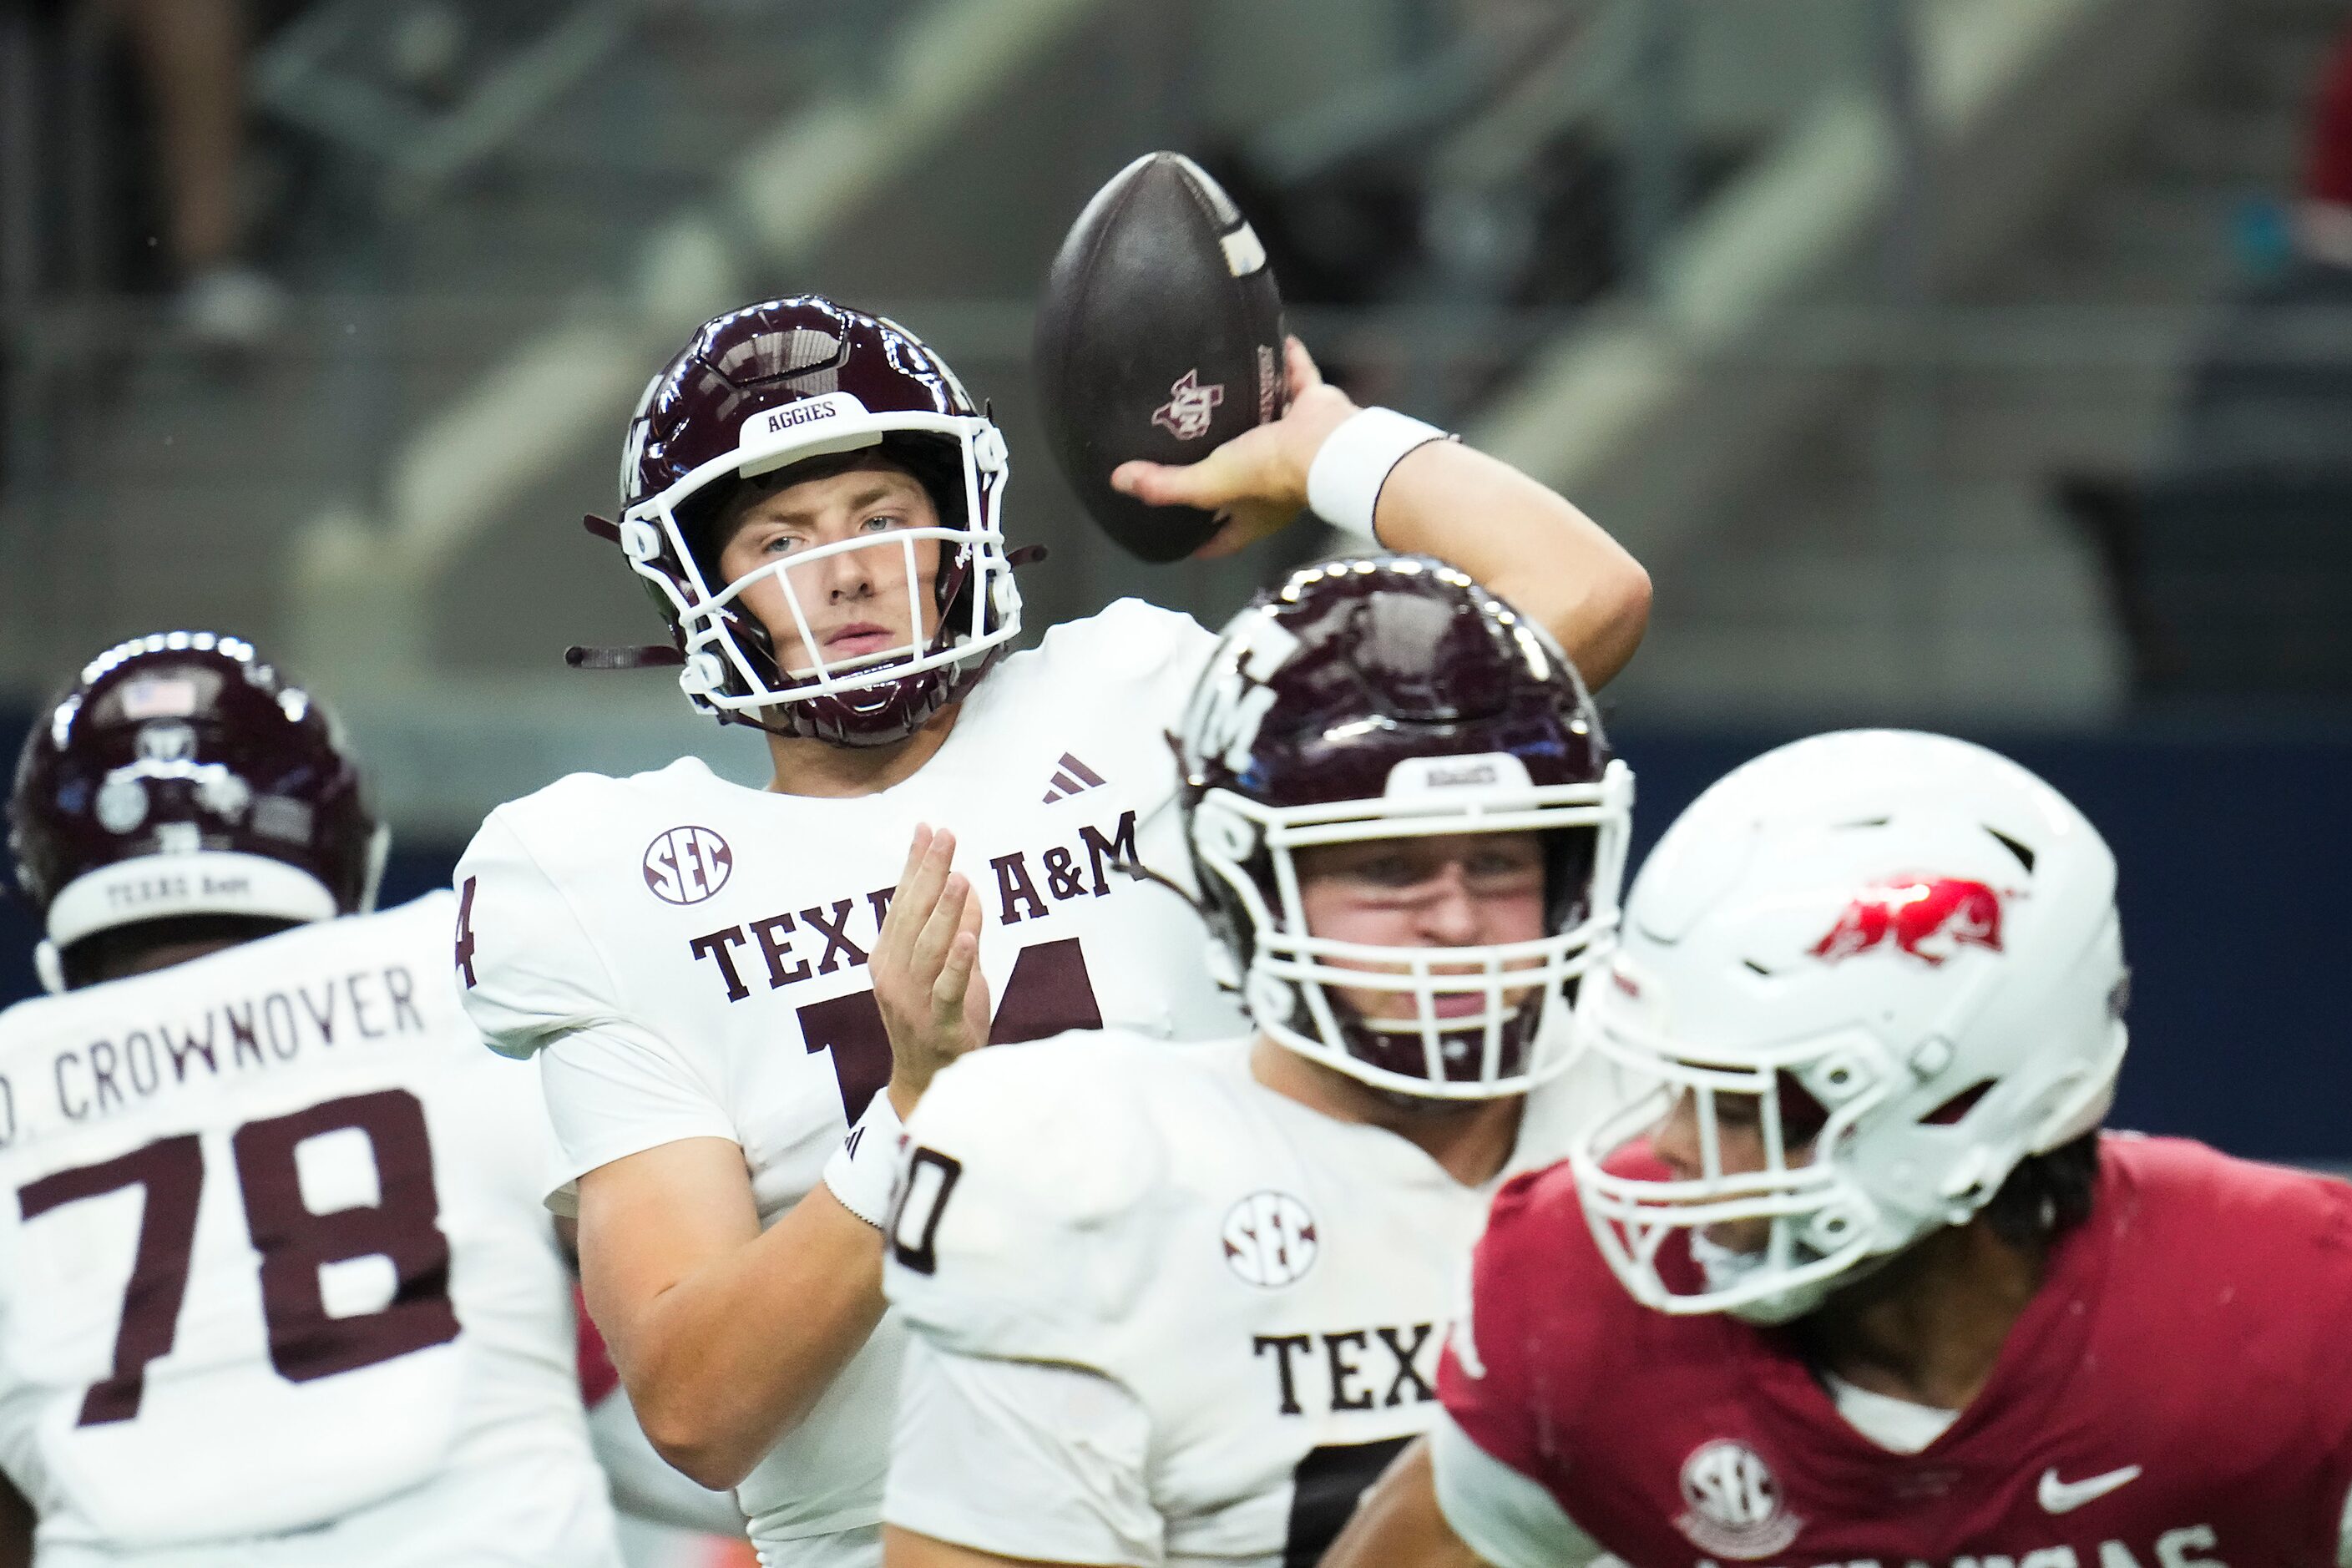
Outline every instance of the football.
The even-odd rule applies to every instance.
[[[1282,302],[1259,238],[1222,188],[1189,158],[1164,151],[1136,160],[1103,186],[1081,212],[1053,264],[1035,321],[1034,363],[1043,416],[1058,465],[1095,521],[1120,546],[1147,561],[1164,563],[1186,557],[1215,531],[1213,515],[1191,507],[1152,507],[1112,489],[1109,475],[1129,459],[1187,465],[1255,426],[1278,417],[1286,405]]]

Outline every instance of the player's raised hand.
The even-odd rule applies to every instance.
[[[887,1091],[901,1118],[910,1113],[935,1074],[957,1057],[985,1044],[992,1015],[987,983],[978,966],[981,902],[965,878],[952,870],[953,834],[922,826],[916,829],[906,862],[868,962],[876,1002],[890,1040],[894,1068]]]
[[[1286,341],[1286,367],[1291,401],[1281,418],[1255,427],[1214,448],[1199,462],[1177,467],[1134,460],[1121,465],[1110,476],[1114,489],[1153,505],[1183,504],[1221,514],[1223,526],[1193,553],[1196,560],[1230,555],[1292,522],[1307,504],[1307,472],[1325,438],[1357,409],[1346,394],[1326,384],[1303,344],[1295,335]]]

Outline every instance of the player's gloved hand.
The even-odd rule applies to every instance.
[[[978,965],[981,904],[966,878],[950,870],[955,839],[948,832],[919,826],[868,962],[875,998],[892,1047],[893,1070],[887,1091],[901,1119],[910,1114],[935,1074],[958,1057],[986,1043],[992,1016],[988,984]]]
[[[1346,394],[1326,384],[1304,345],[1295,336],[1286,340],[1285,361],[1291,401],[1282,418],[1255,427],[1215,448],[1196,464],[1171,466],[1136,460],[1120,465],[1110,477],[1114,488],[1152,505],[1182,504],[1223,514],[1223,527],[1192,554],[1194,559],[1212,559],[1232,554],[1290,524],[1307,505],[1307,473],[1326,437],[1358,409]]]

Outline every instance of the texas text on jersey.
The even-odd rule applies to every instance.
[[[531,1075],[483,1053],[446,975],[453,901],[443,892],[382,914],[324,921],[152,973],[26,1003],[0,1016],[0,1182],[15,1197],[0,1208],[0,1460],[38,1511],[41,1561],[188,1564],[307,1562],[614,1562],[610,1508],[580,1412],[565,1268],[538,1197],[551,1146]]]
[[[893,1525],[1022,1559],[1104,1563],[1213,1563],[1310,1568],[1382,1467],[1433,1418],[1437,1356],[1459,1299],[1462,1265],[1494,1186],[1465,1186],[1405,1138],[1303,1106],[1252,1078],[1246,1040],[1212,1047],[1104,1049],[1076,1038],[970,1058],[940,1075],[910,1121],[907,1194],[893,1224],[885,1289],[918,1335],[916,1351],[952,1379],[997,1379],[1023,1408],[1051,1410],[1055,1375],[1084,1409],[1087,1464],[1029,1471],[996,1444],[972,1445],[961,1422],[929,1420],[920,1402],[929,1377],[908,1378],[886,1513]],[[1510,1170],[1557,1152],[1580,1097],[1570,1079],[1553,1079],[1529,1095]],[[1047,1471],[1119,1477],[1092,1495],[1056,1495]]]
[[[943,748],[914,777],[878,794],[850,798],[789,797],[727,784],[693,761],[625,780],[577,774],[494,813],[456,871],[461,910],[456,956],[469,1013],[496,1047],[514,1057],[539,1052],[568,1177],[685,1137],[726,1138],[742,1146],[763,1225],[804,1197],[892,1068],[889,1050],[864,965],[918,823],[955,823],[961,830],[956,858],[984,906],[980,957],[996,1007],[992,1038],[1005,1042],[1111,1024],[1153,1037],[1199,1038],[1234,1032],[1237,1015],[1202,972],[1202,928],[1181,900],[1123,866],[1181,867],[1167,731],[1212,638],[1190,618],[1124,600],[1097,616],[1055,628],[1038,649],[1012,657],[973,690]],[[887,1319],[804,1420],[738,1489],[756,1542],[766,1543],[873,1525],[877,1517],[900,1331]]]
[[[2352,1309],[2352,1189],[2333,1181],[2231,1160],[2193,1143],[2105,1135],[2090,1219],[2054,1242],[2044,1282],[2011,1331],[1990,1382],[1942,1436],[1915,1455],[1880,1448],[1845,1419],[1785,1335],[1717,1316],[1666,1316],[1632,1300],[1595,1247],[1568,1166],[1517,1181],[1501,1194],[1476,1257],[1471,1326],[1446,1353],[1440,1387],[1455,1433],[1440,1435],[1438,1491],[1456,1531],[1504,1568],[1535,1568],[1507,1544],[1531,1539],[1508,1484],[1479,1483],[1480,1454],[1541,1485],[1563,1514],[1542,1561],[1577,1562],[1572,1525],[1634,1568],[1720,1562],[2032,1565],[2036,1568],[2177,1568],[2338,1563],[2352,1473],[2352,1358],[2341,1329]],[[1449,1467],[1446,1436],[1475,1443]],[[1682,1243],[1669,1273],[1696,1275]]]

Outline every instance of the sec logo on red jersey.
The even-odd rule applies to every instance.
[[[1680,1489],[1687,1509],[1675,1522],[1704,1552],[1750,1562],[1781,1552],[1794,1539],[1804,1522],[1785,1510],[1779,1482],[1762,1458],[1748,1445],[1732,1439],[1715,1439],[1696,1449],[1681,1468]]]

